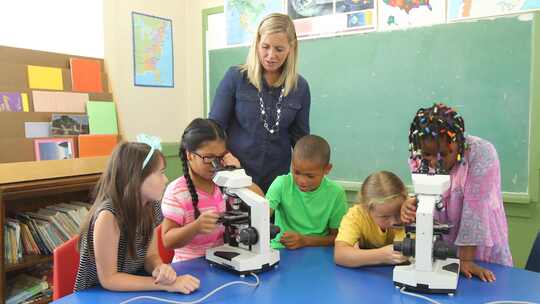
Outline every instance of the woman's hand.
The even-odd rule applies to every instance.
[[[402,222],[406,224],[410,223],[415,222],[416,218],[416,213],[417,201],[416,197],[409,197],[403,203],[401,207],[401,211],[400,216]]]
[[[182,275],[177,277],[175,281],[172,284],[163,286],[164,290],[168,291],[169,292],[179,292],[185,294],[189,294],[198,289],[200,285],[200,281],[196,277],[189,275]]]
[[[461,264],[460,271],[465,277],[469,279],[473,276],[477,277],[484,282],[494,282],[496,279],[494,273],[489,270],[482,267],[478,265],[472,261],[461,261]]]
[[[159,266],[155,267],[155,268],[152,273],[152,277],[155,279],[154,283],[156,284],[165,285],[169,285],[173,284],[176,280],[177,276],[175,271],[170,264],[160,264]]]

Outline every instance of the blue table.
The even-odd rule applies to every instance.
[[[397,303],[401,304],[416,303],[426,303],[426,301],[401,294],[394,286],[392,280],[392,267],[388,266],[367,267],[356,269],[352,269],[336,266],[333,261],[333,248],[306,248],[295,251],[282,250],[279,268],[258,275],[262,283],[257,288],[241,285],[234,285],[218,292],[202,303],[292,303],[296,304],[325,303]],[[460,277],[457,294],[453,297],[445,295],[428,295],[441,303],[482,303],[499,300],[520,300],[540,303],[540,274],[519,269],[490,264],[483,264],[495,273],[497,280],[493,283],[484,283],[477,279],[467,279]],[[192,301],[200,298],[220,285],[240,278],[239,277],[218,267],[211,267],[203,258],[173,265],[178,272],[193,274],[202,280],[200,289],[191,295],[173,294],[165,292],[112,292],[99,288],[93,288],[64,297],[53,303],[117,303],[130,298],[143,295],[155,296],[177,301]],[[151,300],[140,300],[132,303],[159,303]],[[254,277],[247,276],[243,280],[254,282]]]

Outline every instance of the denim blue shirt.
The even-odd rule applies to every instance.
[[[297,88],[282,98],[281,117],[279,121],[279,131],[272,135],[264,128],[260,108],[260,103],[257,89],[250,83],[245,73],[240,72],[238,65],[229,68],[217,89],[209,115],[209,118],[216,120],[226,131],[228,135],[228,149],[238,158],[248,174],[252,177],[254,182],[265,192],[276,177],[289,173],[292,148],[298,139],[309,134],[310,91],[306,80],[299,75],[298,79]],[[262,97],[267,115],[267,121],[270,128],[275,125],[276,115],[276,107],[281,91],[281,87],[270,87],[263,80]]]

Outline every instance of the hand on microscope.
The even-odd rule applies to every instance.
[[[416,218],[417,198],[413,196],[406,198],[401,207],[400,215],[401,221],[405,224],[409,224],[415,222]]]
[[[239,160],[231,153],[229,152],[230,153],[226,153],[223,157],[223,165],[226,166],[232,166],[237,168],[241,168],[241,164]]]
[[[394,265],[403,263],[407,261],[409,257],[403,256],[401,252],[395,251],[394,252],[394,248],[393,244],[392,244],[384,246],[378,249],[380,251],[381,255],[382,263],[385,264]]]
[[[214,211],[203,211],[197,219],[196,222],[198,232],[204,234],[210,233],[214,231],[217,227],[217,222],[219,218],[219,214]]]

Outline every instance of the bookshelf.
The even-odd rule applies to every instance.
[[[93,174],[77,175],[43,179],[5,183],[0,185],[0,235],[4,235],[4,225],[6,218],[20,212],[33,211],[46,206],[62,202],[79,201],[89,202],[93,190],[100,176],[99,172]],[[24,256],[22,260],[14,264],[5,264],[4,250],[0,250],[0,302],[5,302],[6,298],[6,280],[15,274],[23,272],[30,267],[53,260],[51,255],[46,255]],[[5,243],[3,236],[0,240],[0,246],[4,249]],[[50,164],[52,172],[55,164]],[[42,302],[45,303],[53,299],[47,299]],[[53,161],[46,161],[45,163],[55,162]]]
[[[92,132],[91,113],[98,127],[103,119],[96,111],[90,112],[99,104],[114,109],[114,103],[103,59],[17,48],[0,46],[0,93],[2,97],[0,105],[0,177],[0,244],[3,248],[0,252],[0,304],[6,301],[6,280],[28,271],[34,266],[52,261],[52,255],[28,255],[16,260],[10,246],[17,232],[17,221],[7,220],[18,214],[35,211],[59,203],[68,203],[72,201],[90,202],[90,195],[106,165],[113,145],[94,140],[106,136],[119,140],[115,116],[113,127],[104,130],[96,127]],[[86,128],[79,127],[76,133],[53,133],[54,125],[53,117],[60,115],[87,116],[89,132],[80,132]],[[37,140],[63,138],[73,140],[69,153],[59,154],[55,157],[42,158]],[[74,234],[75,226],[69,220],[62,222],[59,217],[56,224],[62,232],[63,238],[48,238],[47,250],[34,252],[47,252],[67,236]],[[27,130],[36,125],[49,129],[46,133]],[[26,225],[26,236],[30,226]],[[40,230],[43,226],[39,225],[35,230]],[[84,100],[80,100],[81,95],[85,95]],[[79,106],[72,108],[74,102]],[[38,159],[56,159],[38,161]],[[23,246],[30,246],[27,241]],[[51,301],[46,299],[44,303]]]

